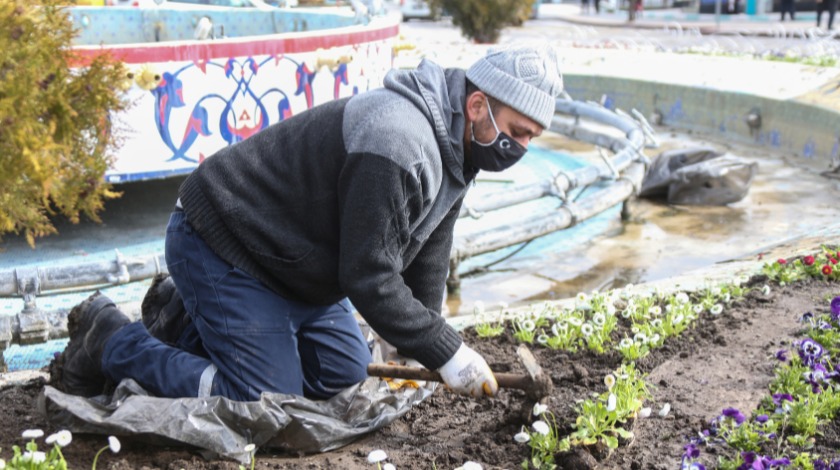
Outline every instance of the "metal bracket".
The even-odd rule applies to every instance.
[[[597,148],[599,155],[612,173],[612,180],[616,180],[621,177],[620,173],[613,164],[610,158],[604,153],[602,148],[599,145]]]
[[[13,317],[9,316],[0,316],[0,352],[8,348],[11,343],[13,339],[12,320]],[[2,369],[2,365],[0,365],[0,369]],[[0,355],[0,359],[2,358]]]
[[[15,275],[18,288],[18,293],[23,298],[24,308],[17,316],[17,328],[13,328],[12,337],[18,336],[20,344],[44,343],[48,338],[50,329],[45,313],[38,308],[36,302],[36,297],[40,292],[40,278],[37,268],[29,268],[27,269],[15,269]]]
[[[564,202],[568,201],[567,200],[568,196],[565,190],[561,189],[559,182],[560,178],[564,178],[569,184],[571,187],[572,180],[567,173],[563,171],[559,171],[554,177],[551,183],[548,193]]]
[[[574,202],[565,202],[562,207],[566,209],[570,216],[571,221],[569,227],[572,227],[577,225],[579,221],[579,210],[577,206]]]
[[[475,219],[479,219],[483,217],[484,213],[480,211],[478,211],[474,209],[468,205],[464,205],[468,215],[472,218]]]
[[[130,274],[128,270],[127,264],[128,264],[125,258],[119,250],[115,249],[116,262],[117,270],[117,275],[108,274],[107,278],[109,283],[116,284],[123,284],[128,283],[131,279]]]

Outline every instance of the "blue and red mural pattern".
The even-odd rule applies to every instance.
[[[320,72],[312,71],[305,62],[295,60],[285,55],[275,55],[258,60],[252,57],[242,59],[232,58],[220,61],[195,61],[173,72],[164,72],[157,86],[150,91],[155,101],[154,119],[159,136],[171,153],[167,161],[180,160],[198,164],[207,156],[200,152],[191,152],[196,143],[217,133],[228,145],[244,140],[272,124],[287,119],[295,113],[313,107],[316,100],[313,84],[318,73],[331,73],[333,99],[339,98],[343,87],[349,87],[347,63],[339,63],[330,69],[323,67]],[[191,110],[185,100],[186,82],[196,84],[196,80],[212,80],[213,91],[201,95],[191,103]],[[285,76],[293,77],[294,89],[291,96],[303,98],[294,99],[277,84],[290,82]],[[274,67],[267,80],[259,80],[261,71]],[[357,85],[349,91],[354,95],[360,92]],[[190,75],[190,81],[182,80],[183,75]],[[212,122],[214,116],[218,116],[218,122]],[[190,113],[184,122],[185,113]],[[278,71],[281,77],[278,83]]]

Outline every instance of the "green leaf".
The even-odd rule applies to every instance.
[[[616,427],[615,431],[618,435],[624,439],[631,439],[635,436],[634,435],[631,431],[626,430],[620,427]]]
[[[604,435],[606,436],[602,436],[603,441],[605,442],[608,447],[609,448],[614,449],[618,448],[618,440],[616,437],[612,436],[608,436]]]

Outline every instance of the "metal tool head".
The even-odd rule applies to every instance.
[[[523,343],[517,349],[517,354],[525,367],[532,382],[532,386],[525,390],[528,398],[537,401],[550,395],[553,389],[553,384],[549,376],[545,374],[541,367],[532,353]]]

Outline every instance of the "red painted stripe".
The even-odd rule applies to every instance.
[[[92,58],[104,51],[108,51],[116,58],[128,64],[157,63],[172,61],[205,61],[217,58],[223,58],[313,52],[320,48],[338,47],[376,41],[396,37],[399,32],[399,24],[395,24],[376,29],[329,33],[330,29],[297,34],[293,37],[276,35],[206,41],[177,41],[158,43],[105,46],[76,46],[72,49],[76,55],[70,66],[83,66],[90,62]]]

